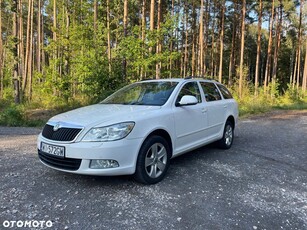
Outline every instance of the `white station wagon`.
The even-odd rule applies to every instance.
[[[164,79],[162,80],[148,80],[139,82],[126,86],[108,97],[100,103],[80,108],[54,116],[47,122],[38,138],[37,144],[39,157],[42,163],[54,169],[79,174],[111,176],[118,175],[133,175],[137,181],[146,184],[155,184],[163,179],[170,165],[170,159],[210,143],[217,142],[221,148],[230,149],[234,139],[234,131],[238,116],[238,105],[225,86],[215,81],[199,79]]]

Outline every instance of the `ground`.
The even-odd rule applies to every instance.
[[[11,221],[52,221],[52,227],[42,226],[47,229],[307,229],[307,110],[303,111],[276,111],[263,115],[240,120],[235,131],[235,140],[231,150],[221,150],[212,145],[198,149],[172,160],[166,179],[156,185],[146,186],[135,183],[130,176],[116,177],[101,177],[83,176],[59,172],[48,168],[41,164],[37,156],[36,138],[41,129],[31,128],[16,128],[0,127],[0,230]]]

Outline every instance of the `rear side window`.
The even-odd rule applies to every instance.
[[[232,95],[227,88],[223,85],[217,84],[218,87],[220,91],[224,98],[225,99],[232,99],[233,97]]]
[[[208,82],[200,82],[201,85],[204,92],[205,96],[207,102],[221,100],[221,96],[219,91],[215,85],[214,83]]]

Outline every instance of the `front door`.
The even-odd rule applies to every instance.
[[[189,95],[194,96],[198,99],[198,103],[195,105],[178,106],[174,105],[173,110],[174,117],[175,123],[176,137],[176,141],[174,151],[174,156],[178,153],[182,153],[189,149],[201,144],[205,138],[205,134],[207,125],[207,112],[202,101],[200,91],[197,82],[187,82],[182,88],[177,97],[176,104],[185,95]]]

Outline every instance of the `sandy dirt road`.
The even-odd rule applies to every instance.
[[[150,186],[139,185],[128,176],[118,177],[95,177],[67,174],[50,169],[41,164],[37,156],[36,138],[41,129],[31,128],[16,128],[0,127],[0,229],[15,229],[6,227],[9,222],[11,228],[13,221],[47,221],[52,222],[52,228],[43,225],[35,229],[230,229],[307,229],[307,111],[275,111],[264,115],[241,119],[235,131],[235,139],[233,147],[226,151],[218,149],[213,145],[201,148],[172,160],[168,174],[161,183]]]

